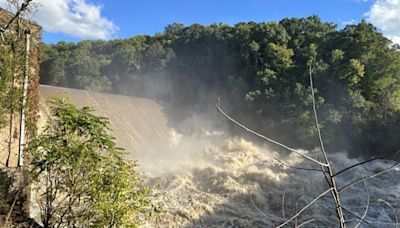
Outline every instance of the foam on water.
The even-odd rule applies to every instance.
[[[281,223],[295,214],[296,208],[300,209],[314,198],[327,189],[322,173],[316,172],[294,170],[282,165],[274,159],[280,155],[263,146],[258,146],[251,142],[241,138],[228,138],[224,142],[205,145],[202,151],[197,154],[185,159],[186,165],[178,171],[165,174],[150,175],[147,179],[147,183],[154,189],[159,201],[164,205],[164,212],[154,218],[148,225],[154,227],[271,227]],[[399,174],[398,169],[381,176],[367,181],[370,194],[370,209],[366,219],[382,223],[368,225],[377,227],[388,226],[395,221],[393,212],[378,199],[383,199],[391,203],[395,208],[399,209],[400,189],[400,184],[396,181]],[[308,227],[334,227],[337,221],[331,198],[328,195],[307,210],[298,220],[298,224],[311,219],[315,219]],[[353,188],[345,190],[342,195],[343,204],[349,209],[361,216],[364,212],[367,199],[366,191],[363,182]],[[389,166],[393,163],[379,161],[356,169],[338,178],[339,186]],[[336,153],[330,157],[337,170],[358,162],[356,159],[349,159],[345,153]],[[294,154],[279,158],[291,165],[295,166],[319,168],[305,161],[299,156]],[[315,157],[318,151],[308,152],[302,152]],[[347,214],[346,218],[350,220],[354,218]],[[349,223],[350,228],[357,223]],[[281,200],[285,194],[285,201]]]
[[[282,155],[287,152],[274,152],[264,145],[259,145],[241,138],[229,138],[219,129],[214,130],[208,122],[209,118],[194,116],[186,122],[188,136],[177,130],[168,128],[167,121],[161,105],[153,100],[120,96],[47,86],[41,86],[41,114],[43,124],[48,114],[48,108],[45,102],[51,96],[68,97],[77,106],[94,106],[99,114],[109,118],[111,127],[119,145],[128,150],[129,157],[137,160],[149,186],[154,189],[155,199],[163,204],[163,212],[152,219],[147,225],[154,227],[272,227],[283,222],[310,201],[328,188],[321,173],[289,169],[273,159],[277,156],[291,166],[318,168],[295,154]],[[395,220],[394,214],[388,206],[378,199],[384,199],[399,211],[400,185],[398,180],[400,169],[397,168],[379,177],[367,181],[370,196],[370,209],[367,216],[368,220],[381,223],[368,225],[379,227],[390,227]],[[337,227],[337,220],[331,198],[327,195],[307,210],[298,218],[297,225],[310,219],[316,219],[304,227]],[[342,194],[342,201],[344,206],[361,216],[364,212],[368,196],[362,182],[353,188],[346,189]],[[338,185],[342,186],[363,176],[374,173],[392,165],[394,162],[376,161],[355,169],[338,177]],[[358,159],[349,159],[345,153],[328,153],[336,171],[358,162]],[[319,151],[302,151],[318,159]],[[347,213],[345,218],[352,219]],[[353,228],[355,222],[348,225]]]

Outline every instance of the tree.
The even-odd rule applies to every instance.
[[[284,227],[290,224],[294,220],[294,227],[298,227],[297,222],[297,218],[307,209],[324,196],[330,193],[332,198],[331,207],[335,209],[338,221],[337,225],[342,228],[346,228],[348,223],[357,222],[354,227],[358,227],[361,223],[369,224],[373,223],[380,224],[380,221],[372,222],[365,219],[369,209],[370,201],[370,194],[368,188],[367,180],[373,178],[377,177],[394,169],[400,166],[400,162],[395,162],[389,166],[382,170],[366,176],[363,176],[346,184],[338,185],[338,178],[346,177],[344,174],[352,176],[358,176],[354,168],[358,167],[379,159],[387,159],[400,153],[400,151],[385,156],[373,157],[369,159],[346,167],[339,171],[335,171],[333,167],[335,164],[331,162],[325,149],[325,143],[324,143],[320,125],[318,118],[313,77],[317,64],[317,54],[315,45],[310,44],[310,58],[307,63],[309,76],[310,87],[312,102],[312,110],[319,143],[320,143],[320,154],[317,159],[307,155],[300,150],[296,150],[277,141],[250,129],[243,124],[237,121],[223,111],[221,107],[220,100],[216,103],[217,110],[230,121],[246,131],[288,151],[295,154],[299,155],[319,168],[297,167],[289,165],[277,158],[274,159],[286,167],[294,169],[316,172],[321,172],[322,176],[321,178],[325,179],[328,189],[316,197],[299,211],[297,213],[297,204],[296,207],[296,212],[290,219],[285,219],[285,214],[283,211],[283,216],[286,221],[282,222],[275,227],[279,228]],[[348,190],[363,181],[367,197],[367,201],[366,208],[363,215],[359,216],[350,209],[341,201],[341,197],[344,190]],[[392,224],[397,226],[398,222],[395,210],[390,203],[381,199],[377,200],[385,203],[394,211],[395,217],[395,223]],[[299,227],[317,220],[313,218],[302,223]],[[284,212],[284,205],[282,209]],[[282,200],[284,201],[284,195]],[[351,169],[352,173],[349,172]]]
[[[180,24],[172,24],[166,27],[164,32],[153,36],[140,35],[127,39],[104,41],[82,41],[76,44],[61,42],[55,45],[44,45],[41,75],[41,83],[116,93],[132,96],[145,96],[163,101],[168,115],[180,122],[184,117],[210,110],[210,100],[220,97],[228,103],[227,108],[245,122],[247,126],[263,133],[273,132],[276,137],[292,146],[299,145],[310,150],[318,144],[315,137],[317,132],[312,126],[311,99],[309,88],[307,62],[313,54],[309,47],[313,45],[317,52],[314,74],[316,78],[316,104],[322,111],[320,117],[321,127],[327,137],[326,143],[329,148],[336,151],[349,151],[355,156],[391,152],[400,149],[396,136],[399,129],[400,109],[400,57],[399,46],[394,45],[371,25],[365,21],[339,29],[335,24],[323,22],[317,15],[305,18],[287,18],[277,22],[247,22],[234,25],[214,24],[206,26],[198,24],[187,26]]]
[[[51,107],[52,116],[48,121],[43,133],[31,142],[32,154],[32,171],[33,179],[36,183],[37,201],[41,210],[41,217],[44,227],[100,227],[137,226],[153,208],[149,200],[149,190],[141,185],[141,181],[136,170],[136,164],[124,160],[123,150],[117,147],[108,129],[108,121],[104,118],[93,115],[90,107],[84,107],[79,109],[63,100],[51,100]]]

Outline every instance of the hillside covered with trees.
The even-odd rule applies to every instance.
[[[399,149],[398,137],[400,130],[400,47],[393,43],[365,21],[339,29],[335,24],[324,22],[316,16],[305,18],[288,18],[278,22],[258,23],[239,23],[233,26],[222,24],[184,26],[180,24],[169,24],[163,32],[152,36],[144,35],[125,39],[105,41],[82,41],[78,43],[60,42],[56,44],[43,44],[40,81],[45,84],[153,98],[163,101],[168,112],[178,119],[190,113],[202,113],[210,111],[219,96],[230,113],[254,129],[300,148],[313,148],[317,145],[309,83],[310,69],[314,75],[319,116],[324,137],[331,151],[348,150],[352,155],[385,154]]]

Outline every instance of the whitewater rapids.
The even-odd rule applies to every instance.
[[[134,98],[47,86],[41,86],[41,117],[49,116],[46,101],[52,96],[69,97],[72,103],[81,106],[88,105],[94,107],[99,114],[109,118],[111,127],[119,145],[125,147],[130,153],[128,157],[139,161],[140,170],[145,180],[145,184],[151,188],[153,197],[157,205],[161,206],[161,213],[157,214],[144,224],[145,227],[275,227],[288,219],[317,196],[328,188],[320,172],[297,170],[291,169],[276,161],[277,158],[292,166],[311,168],[318,168],[294,154],[289,154],[285,151],[274,151],[267,145],[256,144],[243,138],[232,138],[223,134],[219,129],[205,131],[196,137],[183,134],[169,127],[162,107],[156,102],[141,98]],[[376,178],[367,180],[367,185],[370,196],[369,210],[365,219],[372,222],[360,227],[393,227],[400,208],[399,202],[400,196],[399,169],[397,168]],[[301,227],[337,227],[337,220],[331,197],[327,194],[288,225],[291,227],[312,221]],[[363,181],[353,187],[343,191],[342,198],[343,206],[361,217],[367,204],[368,195]],[[340,187],[361,177],[377,172],[394,164],[390,161],[374,161],[336,178]],[[360,161],[354,159],[349,159],[345,153],[329,153],[335,172]],[[358,221],[347,212],[346,217],[349,222],[348,227],[354,227]],[[301,151],[315,158],[320,155],[319,151]],[[394,208],[396,213],[388,206],[383,202],[387,202]]]
[[[282,157],[276,152],[270,151],[266,145],[259,146],[242,138],[228,138],[221,143],[207,144],[205,139],[203,149],[192,154],[190,159],[183,157],[176,169],[161,175],[158,171],[163,168],[162,161],[153,160],[159,168],[147,169],[148,176],[146,183],[152,188],[159,201],[163,206],[163,212],[147,223],[147,227],[275,227],[291,217],[310,201],[328,188],[321,173],[312,171],[296,170],[287,167],[276,161],[277,157],[292,166],[312,168],[318,168],[305,161],[299,155],[292,154]],[[374,223],[360,225],[363,227],[394,227],[395,216],[391,208],[384,204],[382,200],[390,203],[398,213],[399,208],[400,190],[400,184],[396,181],[400,173],[398,168],[376,178],[367,180],[367,184],[370,195],[370,207],[365,219]],[[302,227],[336,227],[338,222],[330,194],[328,194],[304,212],[296,221],[297,225],[310,220],[315,219]],[[345,190],[342,195],[342,200],[345,207],[361,217],[364,212],[368,199],[365,185],[361,182],[353,187]],[[392,165],[393,162],[378,161],[358,168],[337,178],[340,187],[356,179],[381,170]],[[337,153],[330,157],[337,171],[349,165],[359,162],[355,159],[350,159],[343,153]],[[351,222],[347,225],[352,228],[358,221],[346,212],[346,218]],[[311,156],[317,157],[318,150],[310,152],[301,151]],[[295,227],[295,220],[289,226]],[[178,143],[176,150],[181,150]]]

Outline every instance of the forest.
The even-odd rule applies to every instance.
[[[167,113],[176,112],[173,116],[178,120],[191,113],[205,113],[214,108],[215,103],[219,97],[227,111],[250,127],[262,133],[267,133],[293,147],[314,149],[318,144],[312,111],[312,98],[310,94],[309,73],[313,73],[317,104],[323,136],[330,151],[347,151],[353,156],[377,155],[390,153],[399,149],[398,138],[400,131],[400,46],[387,39],[372,25],[365,21],[340,28],[336,24],[322,21],[317,15],[306,18],[286,18],[276,22],[257,23],[253,22],[239,23],[234,25],[220,24],[203,25],[195,24],[188,26],[176,23],[166,26],[164,31],[153,35],[139,35],[128,39],[102,40],[87,40],[76,43],[62,42],[55,44],[42,44],[42,55],[40,77],[40,84],[53,85],[156,99],[164,103]]]

